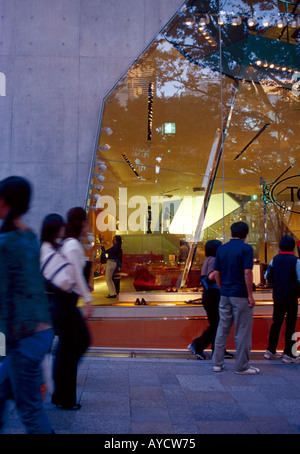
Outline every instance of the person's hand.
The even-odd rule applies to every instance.
[[[253,296],[249,297],[248,298],[248,303],[249,307],[254,307],[255,305],[255,301],[253,297]]]
[[[92,307],[91,302],[87,302],[85,305],[85,317],[83,318],[88,319],[91,317],[92,313]]]

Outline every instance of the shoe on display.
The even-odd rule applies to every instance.
[[[264,358],[269,359],[278,359],[282,358],[282,354],[278,352],[274,353],[273,353],[267,349],[265,353],[264,354]]]
[[[231,353],[227,351],[225,351],[225,353],[224,358],[227,359],[233,359],[234,355]]]
[[[134,304],[137,305],[141,305],[140,299],[138,298],[137,298]]]
[[[140,304],[143,305],[147,305],[147,304],[144,298],[143,297]]]
[[[298,364],[300,364],[300,356],[296,357],[291,357],[285,354],[284,354],[282,358],[282,362],[283,362],[287,364],[293,363]]]
[[[235,371],[236,374],[245,375],[255,375],[260,373],[260,369],[256,368],[257,367],[250,366],[247,370],[243,371]]]

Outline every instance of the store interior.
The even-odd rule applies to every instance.
[[[230,238],[230,225],[239,219],[249,224],[248,242],[253,246],[255,261],[254,279],[257,291],[270,293],[270,288],[264,280],[263,273],[267,264],[277,252],[280,237],[285,234],[292,234],[296,241],[300,240],[300,116],[299,82],[300,78],[300,2],[273,1],[266,5],[262,0],[226,1],[222,11],[214,9],[215,2],[207,0],[187,1],[107,95],[103,103],[86,205],[89,219],[89,234],[84,243],[86,254],[93,266],[94,305],[135,304],[137,294],[144,294],[148,304],[198,304],[201,267],[205,258],[204,247],[206,241],[216,238],[226,243]],[[101,251],[110,247],[115,234],[122,236],[123,261],[120,276],[120,293],[114,301],[106,299],[105,263],[101,263]],[[195,248],[190,264],[180,259],[180,245]],[[212,153],[219,161],[214,178],[210,180]],[[207,197],[209,202],[202,223],[200,214]],[[286,25],[279,27],[279,18],[286,19]],[[221,24],[220,12],[224,13],[225,23]],[[257,22],[251,26],[249,20],[254,16]],[[272,19],[267,27],[264,20]],[[168,301],[161,297],[168,293]]]

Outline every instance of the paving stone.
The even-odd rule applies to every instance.
[[[284,365],[279,361],[256,361],[252,363],[261,369],[261,374],[254,376],[242,376],[234,373],[234,362],[226,362],[226,370],[217,374],[213,372],[211,360],[202,361],[166,358],[125,358],[88,356],[79,365],[77,395],[82,407],[79,411],[65,411],[57,409],[52,403],[48,395],[44,405],[53,428],[57,434],[144,434],[184,435],[217,434],[300,434],[300,396],[299,365]],[[7,434],[24,434],[25,430],[16,410],[14,403],[10,402],[7,411],[7,416],[3,432]]]

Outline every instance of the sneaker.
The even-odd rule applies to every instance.
[[[296,357],[291,357],[285,354],[284,354],[282,358],[282,362],[283,362],[287,364],[292,363],[300,364],[300,356]]]
[[[200,360],[205,360],[206,358],[205,354],[203,352],[201,353],[195,353],[195,356]]]
[[[196,350],[193,343],[191,344],[189,344],[187,348],[199,359],[201,360],[205,360],[206,358],[206,357],[203,352],[199,353]]]
[[[191,351],[191,354],[192,352],[195,356],[196,354],[197,353],[193,344],[189,344],[187,348]]]
[[[265,353],[264,352],[264,357],[267,359],[278,359],[282,358],[282,354],[278,352],[274,353],[273,353],[267,349]]]
[[[224,358],[227,359],[233,359],[234,355],[226,350],[225,353]]]
[[[213,369],[214,372],[220,372],[224,369],[224,365],[220,366],[214,366]]]
[[[246,370],[244,371],[235,371],[236,374],[245,375],[253,375],[258,374],[260,373],[260,369],[257,368],[252,366],[248,366],[250,367]]]

